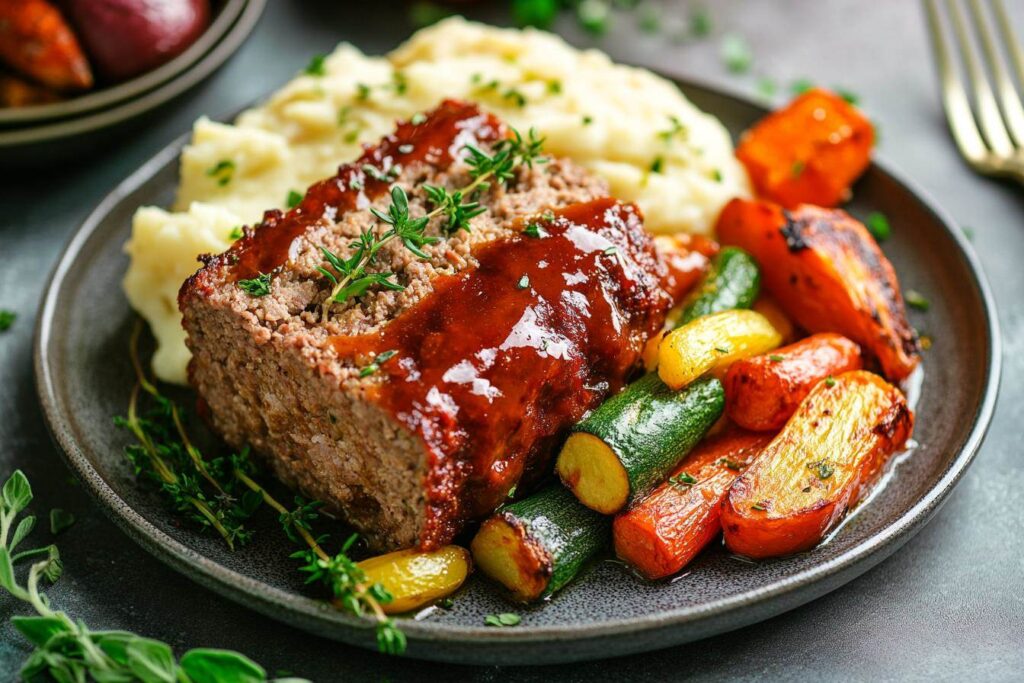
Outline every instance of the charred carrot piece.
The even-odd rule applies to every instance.
[[[752,357],[738,361],[731,366],[724,381],[728,417],[739,426],[753,431],[779,431],[817,383],[826,378],[862,368],[860,346],[840,335],[824,333],[808,337],[791,345],[777,349],[770,354]]]
[[[893,381],[900,381],[912,372],[920,360],[916,335],[907,321],[904,302],[895,271],[864,226],[843,211],[804,206],[789,211],[769,202],[735,199],[726,205],[719,217],[716,230],[723,243],[739,246],[751,253],[762,266],[762,283],[791,319],[810,332],[833,332],[842,334],[860,345],[865,353],[877,359],[885,375]]]
[[[875,484],[890,456],[904,447],[912,432],[914,419],[903,394],[878,376],[859,369],[818,383],[783,429],[733,484],[722,505],[721,522],[727,547],[734,552],[754,558],[778,556],[810,549],[821,541]]]
[[[838,95],[816,87],[799,96],[785,107],[767,116],[746,133],[736,150],[736,155],[746,168],[758,195],[790,208],[806,203],[829,207],[837,205],[849,196],[850,186],[868,166],[874,139],[874,131],[871,122],[855,108]]]
[[[612,529],[616,555],[649,579],[658,579],[677,573],[720,533],[720,504],[737,476],[771,439],[771,435],[734,430],[706,441],[695,449],[670,477],[643,500],[615,518]]]
[[[93,85],[93,77],[88,63],[74,34],[57,8],[46,0],[6,0],[0,3],[0,59],[11,67],[45,85],[60,90],[74,90],[87,89]]]

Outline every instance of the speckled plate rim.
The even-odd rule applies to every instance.
[[[223,34],[212,48],[175,78],[170,79],[135,99],[131,99],[110,108],[88,113],[82,116],[45,122],[35,126],[0,129],[0,153],[6,148],[16,148],[37,143],[53,141],[101,129],[139,116],[173,99],[203,81],[226,62],[242,45],[255,27],[265,8],[267,0],[247,0],[236,20]]]
[[[877,160],[873,168],[906,190],[954,241],[972,276],[971,284],[983,303],[988,357],[985,367],[983,396],[973,417],[969,435],[938,480],[917,503],[875,535],[835,557],[765,586],[704,603],[634,618],[612,619],[589,625],[523,627],[511,630],[461,626],[410,620],[401,625],[409,641],[409,657],[454,662],[487,662],[491,664],[541,664],[595,658],[592,646],[555,652],[551,644],[601,643],[601,656],[616,656],[664,647],[729,631],[775,616],[830,592],[884,560],[923,527],[938,510],[975,457],[991,421],[997,400],[1002,361],[1002,347],[994,299],[978,259],[965,236],[925,192]],[[222,566],[167,535],[128,505],[89,463],[61,409],[47,350],[54,334],[52,323],[63,283],[81,251],[110,210],[178,156],[187,139],[187,133],[166,147],[116,187],[82,223],[56,264],[40,306],[35,332],[34,361],[37,390],[48,426],[65,459],[103,509],[132,539],[167,565],[220,594],[261,613],[322,636],[365,647],[374,647],[371,623],[328,608],[322,602],[273,587]],[[667,76],[685,90],[699,91],[765,111],[763,106],[739,94],[689,78]],[[672,636],[644,645],[643,634],[677,629]],[[459,648],[469,646],[478,649],[474,658],[458,656]],[[547,644],[543,656],[534,656],[529,646]]]

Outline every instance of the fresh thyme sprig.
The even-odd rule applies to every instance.
[[[307,547],[291,556],[305,563],[298,569],[308,574],[307,583],[318,582],[330,590],[335,604],[357,616],[371,615],[375,619],[378,646],[383,653],[398,654],[404,652],[406,640],[393,619],[385,614],[382,607],[393,599],[382,585],[368,582],[364,572],[347,555],[356,538],[351,537],[333,557],[322,548],[327,536],[314,537],[312,526],[321,503],[296,497],[294,509],[288,509],[256,481],[256,467],[249,456],[248,448],[229,456],[206,460],[189,437],[177,405],[162,394],[143,372],[138,352],[141,323],[133,329],[129,350],[137,381],[132,393],[126,418],[117,418],[117,423],[133,432],[140,443],[125,448],[138,473],[158,483],[175,510],[202,528],[215,528],[230,548],[250,540],[252,533],[243,524],[263,503],[274,510],[288,539]],[[139,416],[137,405],[140,392],[146,392],[156,406],[145,416]],[[6,542],[4,518],[0,510],[0,542]],[[31,528],[14,536],[26,536]]]
[[[386,654],[402,654],[406,648],[406,638],[392,618],[385,614],[382,606],[391,602],[394,598],[381,584],[369,582],[363,570],[347,555],[358,538],[357,533],[349,536],[338,553],[332,556],[324,550],[323,545],[327,540],[326,536],[314,537],[311,523],[317,519],[320,502],[307,502],[296,496],[296,507],[290,511],[254,480],[243,463],[234,469],[234,476],[252,491],[259,494],[265,503],[279,513],[279,521],[290,539],[308,546],[294,553],[290,556],[303,562],[298,570],[307,574],[306,583],[318,583],[330,590],[335,604],[358,616],[370,615],[376,622],[376,638],[379,651]]]
[[[47,680],[83,683],[87,680],[108,682],[151,681],[173,681],[184,683],[203,681],[268,681],[266,671],[260,666],[237,652],[211,649],[192,649],[176,661],[170,645],[123,631],[95,631],[61,611],[56,611],[40,588],[44,580],[52,584],[61,577],[62,565],[56,546],[50,545],[15,553],[18,545],[30,534],[35,524],[35,517],[27,514],[14,524],[33,499],[30,481],[17,469],[3,486],[0,498],[0,586],[15,598],[30,605],[35,612],[34,616],[13,616],[10,622],[35,648],[20,670],[20,679],[30,683]],[[30,566],[25,584],[19,584],[16,575],[16,565],[31,557],[42,557]],[[290,683],[301,683],[302,679],[293,679]]]
[[[542,154],[544,139],[531,127],[526,138],[513,128],[511,137],[496,142],[490,155],[473,145],[465,145],[472,183],[453,192],[439,186],[425,185],[424,190],[433,209],[421,218],[411,218],[407,194],[399,185],[391,187],[391,201],[385,213],[373,207],[371,213],[383,223],[391,227],[379,236],[369,230],[362,232],[359,239],[350,246],[355,250],[347,260],[320,246],[325,259],[334,272],[322,266],[317,268],[332,284],[332,291],[322,304],[321,319],[326,322],[332,304],[341,303],[360,296],[374,285],[397,291],[405,288],[391,279],[392,273],[370,273],[366,270],[382,247],[393,239],[400,239],[408,250],[423,260],[430,257],[421,247],[438,242],[438,238],[425,235],[426,228],[432,218],[444,215],[443,231],[449,236],[460,230],[470,231],[470,220],[486,210],[474,199],[477,193],[488,190],[492,183],[506,184],[515,177],[516,166],[532,167],[548,161]]]

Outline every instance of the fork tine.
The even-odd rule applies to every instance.
[[[992,39],[987,20],[981,8],[980,0],[970,0],[970,7],[977,33],[989,68],[994,77],[1007,127],[1015,143],[1019,146],[1024,146],[1024,108],[1015,88],[1003,65],[1003,61],[998,52]],[[1005,40],[1007,49],[1017,44],[1011,38]],[[1007,24],[1004,28],[1008,31],[1012,31]]]
[[[958,73],[954,69],[950,60],[949,49],[942,27],[936,0],[925,0],[929,26],[941,81],[943,100],[951,132],[963,156],[974,165],[982,164],[988,155],[988,151],[976,125],[969,101]]]
[[[1002,0],[992,0],[992,7],[996,18],[996,22],[1002,36],[1005,48],[1009,56],[1009,60],[1013,67],[1019,83],[1024,87],[1024,52],[1021,47],[1021,43],[1017,40],[1005,9]]]
[[[1014,150],[1007,131],[1003,122],[986,74],[981,68],[976,57],[974,49],[969,40],[963,16],[958,0],[947,0],[950,16],[960,48],[961,55],[974,91],[982,131],[993,152],[1000,157],[1008,157],[1013,154]]]

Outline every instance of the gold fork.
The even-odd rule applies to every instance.
[[[973,93],[973,106],[958,70],[952,61],[950,46],[942,22],[938,0],[925,0],[930,31],[941,83],[944,106],[951,131],[962,155],[975,170],[984,175],[1010,177],[1024,184],[1024,108],[1005,64],[1010,64],[1019,82],[1024,83],[1024,53],[1015,37],[1002,0],[990,0],[988,14],[983,9],[980,0],[966,0],[976,37],[988,69],[983,68],[968,34],[967,24],[960,0],[945,0],[945,5],[963,67]],[[1002,41],[1001,49],[989,29],[990,19],[995,23]],[[989,73],[994,81],[998,100],[989,77]]]

